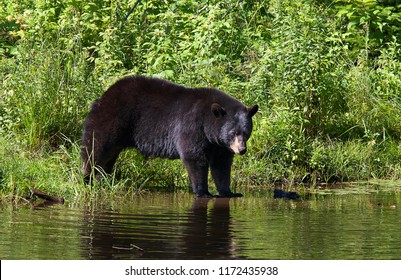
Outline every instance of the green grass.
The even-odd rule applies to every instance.
[[[92,186],[82,184],[81,164],[79,154],[82,125],[91,103],[119,78],[128,73],[162,77],[187,86],[217,87],[250,105],[257,103],[260,109],[255,118],[254,131],[249,143],[249,152],[244,156],[235,158],[232,175],[233,188],[240,192],[268,188],[272,185],[297,186],[313,186],[320,183],[384,179],[396,181],[401,179],[401,54],[398,17],[400,8],[391,8],[371,19],[369,26],[361,21],[363,10],[373,15],[384,8],[373,1],[366,7],[337,2],[327,5],[322,1],[239,1],[162,1],[140,2],[127,21],[121,22],[130,7],[130,1],[113,1],[103,5],[99,2],[73,1],[64,5],[42,1],[0,1],[0,196],[7,197],[28,195],[31,186],[52,194],[67,197],[92,195],[101,192],[119,195],[133,195],[146,189],[189,190],[189,181],[181,162],[159,159],[149,160],[132,150],[123,153],[117,163],[115,172]],[[344,18],[346,9],[354,9],[354,18]],[[393,29],[379,30],[380,24]]]

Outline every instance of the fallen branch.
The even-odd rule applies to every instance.
[[[59,197],[53,196],[51,196],[40,191],[34,188],[31,188],[32,193],[40,198],[45,199],[45,200],[53,202],[62,204],[64,203],[64,199]]]

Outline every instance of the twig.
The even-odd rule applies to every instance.
[[[139,4],[140,0],[137,0],[133,6],[129,11],[124,18],[121,23],[123,24],[128,18],[130,15],[135,9],[138,4]]]
[[[140,247],[133,244],[130,244],[130,247],[124,247],[112,246],[112,248],[120,250],[130,250],[137,249],[138,251],[145,252],[143,251],[145,250]]]

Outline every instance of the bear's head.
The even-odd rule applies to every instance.
[[[213,103],[211,106],[211,110],[219,126],[217,138],[218,140],[218,144],[227,148],[231,151],[236,154],[243,155],[246,151],[246,143],[250,136],[252,131],[253,126],[252,122],[252,118],[258,110],[258,105],[254,105],[248,108],[244,106],[234,107],[235,108],[226,109],[218,103]]]

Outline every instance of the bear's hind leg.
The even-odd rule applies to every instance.
[[[102,172],[107,174],[111,173],[114,165],[122,149],[118,147],[110,148],[102,147],[98,147],[89,152],[85,150],[82,151],[82,155],[84,167],[83,169],[84,173],[84,181],[87,183],[94,179],[99,180],[101,177]]]
[[[91,153],[91,148],[88,146],[83,146],[81,149],[81,156],[82,164],[83,176],[85,184],[91,183],[92,180],[91,175],[92,174],[94,170],[93,165],[94,160],[93,151]]]

